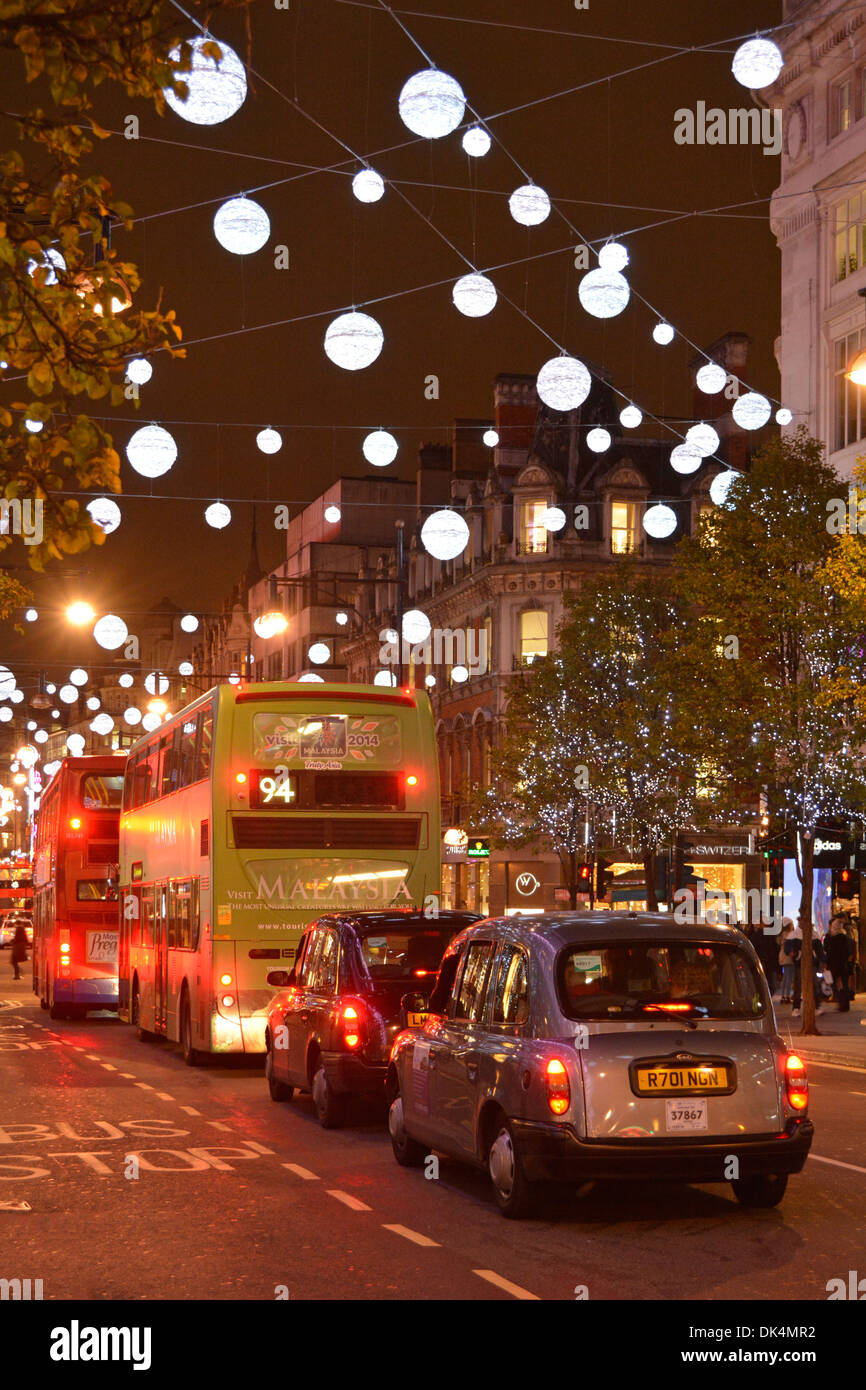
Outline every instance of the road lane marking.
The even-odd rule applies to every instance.
[[[370,1207],[350,1194],[339,1190],[328,1190],[328,1194],[344,1204],[352,1210],[361,1211],[371,1211]]]
[[[866,1092],[859,1092],[853,1091],[855,1092],[850,1092],[850,1094],[858,1096],[862,1096],[866,1097]]]
[[[425,1236],[402,1225],[398,1224],[390,1225],[386,1224],[382,1227],[420,1246],[441,1248],[439,1243]]]
[[[154,1087],[153,1087],[147,1083],[135,1082],[135,1085],[140,1088],[154,1090]]]
[[[318,1176],[302,1166],[292,1163],[283,1163],[282,1167],[291,1171],[303,1180],[308,1181],[319,1180]]]
[[[846,1072],[853,1072],[862,1074],[866,1074],[866,1068],[855,1066],[821,1061],[817,1061],[813,1058],[805,1058],[807,1069],[815,1066],[838,1070]]]
[[[75,1050],[80,1052],[84,1052],[86,1050],[85,1049],[79,1046],[75,1045],[73,1045]],[[55,1036],[57,1035],[52,1035]]]
[[[157,1098],[167,1101],[173,1101],[174,1097],[167,1093],[156,1092]]]
[[[538,1296],[515,1284],[505,1279],[491,1270],[473,1270],[475,1275],[511,1294],[516,1299],[527,1301],[541,1301]]]
[[[210,1126],[226,1132],[233,1132],[232,1127],[222,1122],[209,1120],[207,1122]]]
[[[189,1106],[181,1106],[180,1108],[186,1113],[193,1116],[200,1116],[201,1112],[194,1108]]]
[[[247,1140],[243,1141],[248,1148],[252,1149],[263,1155],[274,1155],[275,1151],[268,1148],[255,1141]]]
[[[119,1073],[123,1079],[131,1079],[135,1080],[134,1074]]]
[[[101,1063],[101,1065],[104,1069],[112,1071],[116,1071],[118,1069],[114,1065],[106,1063]]]
[[[101,1059],[98,1055],[90,1054],[86,1054],[88,1060],[93,1060],[101,1063]]]
[[[810,1152],[809,1157],[818,1161],[854,1171],[866,1174],[866,1167],[856,1165],[815,1154]]]

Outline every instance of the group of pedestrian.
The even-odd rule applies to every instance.
[[[850,1011],[850,1001],[856,992],[856,928],[846,915],[841,913],[833,916],[824,940],[815,933],[812,938],[812,960],[811,983],[816,1015],[824,1011],[824,984],[829,988],[840,1012]],[[777,970],[770,974],[763,960],[765,972],[772,989],[779,980],[780,1003],[792,1004],[792,1016],[800,1016],[803,990],[802,965],[802,946],[803,934],[800,920],[795,924],[791,918],[783,918],[777,949]]]

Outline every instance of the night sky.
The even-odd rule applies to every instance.
[[[671,417],[690,415],[687,342],[660,348],[650,338],[655,316],[634,298],[622,316],[605,322],[590,318],[578,304],[573,233],[555,211],[541,227],[523,229],[510,218],[506,197],[524,180],[508,150],[589,241],[617,235],[628,244],[630,284],[692,341],[704,346],[731,329],[754,337],[749,384],[774,397],[780,387],[771,345],[778,331],[779,259],[766,214],[780,163],[757,146],[681,146],[674,143],[674,111],[685,106],[751,106],[750,94],[731,77],[730,60],[739,40],[780,20],[779,6],[757,1],[640,4],[598,0],[577,11],[569,0],[437,0],[429,9],[465,23],[399,12],[437,66],[456,77],[481,118],[535,102],[489,123],[504,145],[473,161],[462,151],[459,132],[438,141],[415,141],[398,117],[397,96],[406,78],[427,64],[392,18],[372,5],[323,0],[291,0],[287,11],[262,0],[250,5],[251,49],[243,11],[216,16],[213,27],[253,68],[247,100],[237,115],[219,126],[197,126],[98,90],[95,115],[117,135],[97,146],[99,165],[138,218],[134,232],[116,231],[114,247],[143,270],[139,304],[175,307],[189,350],[185,361],[158,360],[138,408],[115,412],[124,491],[149,494],[152,485],[128,468],[122,448],[135,427],[163,422],[178,442],[179,460],[147,499],[122,501],[123,525],[104,545],[73,562],[34,579],[36,603],[46,614],[22,639],[4,633],[3,661],[92,659],[97,651],[88,634],[71,646],[49,612],[74,596],[125,616],[166,597],[198,612],[216,609],[248,561],[252,498],[257,498],[261,560],[278,563],[286,533],[273,530],[273,502],[305,503],[339,475],[367,473],[360,443],[370,428],[390,428],[401,444],[392,472],[411,478],[421,442],[447,440],[453,418],[492,416],[492,380],[498,372],[534,373],[558,349],[502,298],[488,319],[467,320],[452,307],[450,282],[469,269],[434,227],[571,353],[604,366],[644,410]],[[370,369],[345,373],[327,360],[321,343],[330,318],[354,305],[372,311],[385,329],[385,349]],[[257,198],[272,220],[269,244],[254,256],[236,257],[218,246],[211,223],[219,202],[243,192]],[[302,112],[333,132],[395,184],[374,206],[356,202],[349,183],[360,165]],[[220,533],[204,524],[204,506],[218,496],[231,503],[234,522]],[[283,432],[283,450],[269,459],[255,448],[255,432],[267,424]],[[140,116],[140,140],[121,138],[124,115]],[[425,376],[439,375],[440,399],[425,400]],[[290,269],[275,269],[274,246],[288,247]],[[675,48],[709,44],[719,51],[670,55]],[[693,215],[694,211],[733,205],[734,215]],[[502,269],[492,267],[529,256],[543,258]],[[4,71],[15,75],[16,59],[3,55]],[[306,171],[336,163],[338,172]]]

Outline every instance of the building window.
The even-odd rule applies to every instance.
[[[535,609],[524,611],[520,616],[520,657],[522,665],[529,665],[548,654],[548,614],[546,610]]]
[[[835,278],[837,282],[856,272],[863,264],[863,236],[866,219],[866,186],[835,206],[834,252],[835,258]]]
[[[611,505],[611,549],[614,554],[624,554],[634,551],[637,547],[636,541],[637,531],[637,504],[633,502],[613,501]]]
[[[480,653],[480,658],[482,666],[482,674],[487,674],[491,672],[493,668],[492,645],[492,618],[488,617],[483,620],[482,631],[484,644]]]
[[[519,544],[521,553],[546,553],[548,548],[548,532],[543,519],[549,504],[545,498],[535,498],[521,501],[519,513]]]
[[[830,89],[831,111],[831,132],[834,137],[848,130],[854,122],[853,91],[853,85],[850,77],[831,85]]]
[[[857,386],[845,377],[845,370],[852,356],[863,347],[864,330],[858,330],[834,341],[834,450],[840,450],[864,438],[866,434],[866,420],[862,402],[863,388]]]

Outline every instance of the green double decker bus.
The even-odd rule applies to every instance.
[[[438,766],[430,698],[421,690],[307,683],[220,684],[131,747],[126,769],[120,829],[119,1013],[144,1036],[161,1035],[180,1042],[190,1065],[206,1053],[263,1052],[266,1009],[274,991],[265,980],[269,971],[292,963],[303,928],[324,911],[412,907],[436,913],[440,889],[440,823]]]

